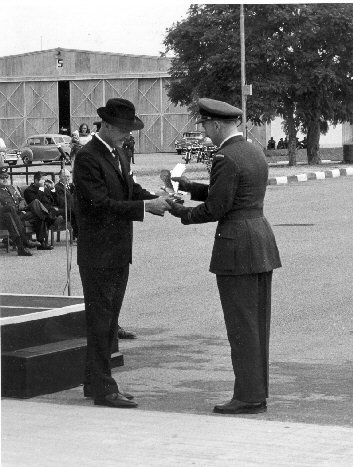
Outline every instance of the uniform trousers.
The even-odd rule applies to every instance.
[[[129,273],[129,265],[119,268],[96,268],[80,265],[79,269],[83,287],[86,316],[87,338],[87,350],[84,383],[90,385],[95,399],[117,391],[118,387],[116,382],[111,374],[111,361],[112,345],[117,336],[117,324],[119,315],[126,289]]]
[[[25,230],[24,226],[14,206],[5,206],[0,208],[0,220],[4,227],[9,231],[9,235],[12,241],[16,243],[20,238],[24,242],[26,241],[26,237]]]
[[[272,271],[257,274],[239,275],[217,275],[217,284],[220,296],[228,338],[231,348],[231,358],[235,376],[234,393],[233,398],[245,402],[262,402],[268,397],[269,375],[269,348],[271,305],[271,293]]]

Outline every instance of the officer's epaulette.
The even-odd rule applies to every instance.
[[[217,154],[213,157],[215,158],[218,159],[216,158],[220,159],[226,157],[222,154]]]

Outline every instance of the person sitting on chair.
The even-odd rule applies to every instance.
[[[48,211],[42,203],[37,199],[33,200],[29,205],[14,187],[10,183],[6,168],[0,167],[0,203],[2,214],[9,214],[5,217],[7,224],[11,227],[7,229],[14,239],[14,243],[17,245],[20,256],[31,256],[30,252],[25,252],[25,246],[36,246],[30,240],[26,240],[24,225],[25,221],[29,221],[33,226],[39,245],[36,249],[43,250],[50,250],[53,248],[47,245],[47,239],[48,235],[47,226],[45,220],[48,215]]]
[[[75,213],[74,206],[74,187],[72,183],[70,183],[71,177],[71,173],[66,169],[62,169],[59,173],[59,182],[55,185],[56,201],[56,205],[58,209],[58,213],[62,215],[65,220],[65,197],[66,195],[67,213],[67,218],[71,225],[72,229],[73,239],[76,239],[78,235],[78,230]]]

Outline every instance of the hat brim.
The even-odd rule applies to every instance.
[[[111,116],[108,112],[107,112],[105,107],[101,107],[97,109],[98,116],[102,118],[102,120],[114,126],[120,127],[130,131],[143,129],[144,128],[144,124],[136,115],[134,119],[134,120],[123,119],[121,118]]]
[[[205,121],[209,121],[212,119],[208,117],[200,117],[196,122],[196,124],[204,123]]]

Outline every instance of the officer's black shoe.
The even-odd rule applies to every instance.
[[[233,399],[227,403],[216,405],[213,412],[223,414],[254,414],[268,411],[267,410],[267,406],[266,401],[262,401],[257,403],[253,403],[245,402]]]

